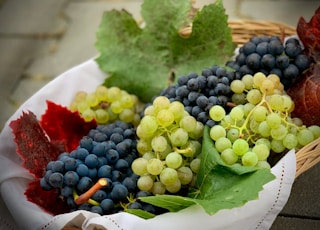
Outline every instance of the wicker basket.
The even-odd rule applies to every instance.
[[[256,36],[260,36],[264,35],[269,36],[278,36],[282,38],[289,36],[295,35],[296,31],[294,27],[281,23],[272,21],[264,21],[242,20],[234,20],[228,22],[229,26],[232,30],[233,41],[240,46],[247,42],[251,37]],[[318,139],[303,147],[303,148],[296,152],[296,178],[303,173],[315,165],[320,162],[320,137]],[[191,27],[187,27],[180,31],[182,36],[187,36],[191,34],[192,28]],[[62,229],[65,230],[80,230],[80,228],[72,226],[67,226]]]

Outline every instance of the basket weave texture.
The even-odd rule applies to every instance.
[[[296,35],[296,30],[294,27],[287,25],[283,23],[272,21],[265,21],[243,20],[235,20],[227,22],[232,31],[232,38],[234,42],[240,46],[249,41],[251,37],[256,36],[260,36],[264,35],[269,36],[279,36],[280,38],[284,38],[288,36]],[[320,137],[302,148],[296,152],[296,178],[303,173],[315,165],[320,162]],[[65,226],[62,230],[79,230],[80,228],[72,226]],[[190,27],[183,31],[191,34],[192,28]]]

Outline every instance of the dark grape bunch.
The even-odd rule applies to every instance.
[[[79,210],[85,210],[101,214],[110,214],[122,211],[126,208],[136,208],[143,209],[150,212],[156,212],[156,208],[147,204],[140,202],[137,198],[141,195],[137,187],[137,182],[138,176],[132,172],[131,167],[133,160],[137,158],[137,152],[136,147],[137,139],[135,130],[132,124],[117,121],[106,125],[98,125],[96,129],[92,129],[87,136],[82,138],[77,149],[69,153],[65,152],[61,154],[56,161],[52,161],[48,163],[44,177],[40,181],[41,187],[46,190],[55,189],[59,190],[60,194],[70,207],[70,211]],[[145,196],[149,194],[142,194]]]
[[[284,44],[278,36],[274,36],[270,37],[266,36],[256,36],[253,37],[239,49],[239,53],[234,60],[227,63],[227,66],[231,67],[236,70],[237,74],[241,77],[246,74],[250,74],[252,75],[258,72],[262,72],[267,75],[272,74],[278,75],[285,89],[289,88],[298,79],[302,72],[308,68],[310,63],[308,57],[303,52],[303,48],[297,38],[291,37],[286,40]]]
[[[211,127],[216,123],[209,118],[209,109],[214,105],[221,105],[228,111],[229,109],[227,104],[231,101],[230,98],[233,93],[230,89],[230,83],[235,79],[235,72],[227,70],[226,68],[215,65],[210,68],[203,69],[200,75],[194,72],[187,75],[183,75],[179,77],[176,84],[170,86],[162,91],[161,96],[164,96],[170,99],[170,101],[181,101],[185,107],[185,110],[199,121]]]

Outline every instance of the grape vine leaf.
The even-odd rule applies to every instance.
[[[99,52],[99,56],[95,59],[100,68],[109,75],[105,81],[105,85],[110,86],[117,86],[129,92],[138,96],[143,102],[149,102],[153,96],[159,95],[162,89],[168,86],[169,82],[176,80],[178,76],[192,72],[200,72],[203,68],[215,65],[223,65],[233,56],[236,44],[232,42],[232,32],[228,25],[228,17],[226,14],[221,0],[217,0],[214,4],[204,6],[201,10],[196,13],[190,1],[181,0],[175,1],[171,1],[145,0],[141,7],[141,12],[144,22],[144,27],[140,27],[132,15],[125,11],[118,11],[114,10],[104,13],[102,20],[97,33],[97,37],[96,46]],[[186,27],[192,22],[192,32],[189,37],[182,36],[178,31]]]
[[[204,133],[201,159],[201,166],[197,178],[197,184],[199,187],[199,192],[194,194],[189,194],[189,197],[185,197],[172,195],[159,195],[139,198],[143,201],[167,209],[172,212],[175,212],[196,204],[200,205],[208,214],[212,215],[223,209],[229,209],[243,206],[247,202],[251,200],[258,199],[259,192],[263,189],[263,185],[273,180],[275,177],[269,169],[258,169],[254,167],[236,166],[229,166],[224,163],[219,156],[209,135],[209,128],[206,126]]]
[[[300,78],[300,80],[286,90],[291,97],[295,104],[295,108],[291,115],[294,117],[298,117],[302,120],[304,124],[308,126],[313,125],[320,125],[320,114],[319,110],[320,104],[320,63],[319,65],[320,57],[320,6],[315,12],[315,13],[307,23],[303,17],[300,18],[297,27],[297,33],[300,39],[303,44],[304,48],[303,52],[309,57],[311,63],[309,68],[304,72]]]
[[[58,146],[61,152],[63,151],[70,152],[76,148],[79,144],[79,140],[88,133],[90,129],[94,128],[98,125],[95,120],[89,122],[85,122],[78,112],[72,112],[67,108],[50,101],[47,101],[47,109],[45,113],[41,117],[40,124],[46,133],[50,138],[51,142],[56,146]]]
[[[29,170],[36,178],[42,177],[45,170],[45,165],[51,160],[59,155],[59,151],[50,141],[41,127],[39,123],[35,114],[29,111],[30,112],[23,112],[19,119],[11,121],[9,125],[14,135],[14,140],[16,144],[16,151],[23,160],[22,166]]]

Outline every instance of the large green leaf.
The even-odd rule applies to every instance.
[[[204,68],[214,65],[224,65],[227,60],[233,55],[235,45],[232,41],[232,35],[231,30],[228,26],[227,16],[221,0],[219,0],[214,4],[204,6],[193,18],[194,9],[191,4],[191,1],[181,0],[145,0],[142,5],[141,14],[144,20],[144,27],[141,28],[129,13],[123,10],[119,11],[114,10],[104,13],[97,35],[97,39],[96,46],[100,54],[96,61],[101,69],[109,75],[105,83],[108,86],[117,86],[131,93],[135,94],[143,101],[147,102],[151,100],[153,96],[159,95],[162,89],[168,86],[168,82],[175,76],[179,76],[191,72],[199,72]],[[192,21],[192,32],[189,38],[179,36],[179,30],[189,24]]]

